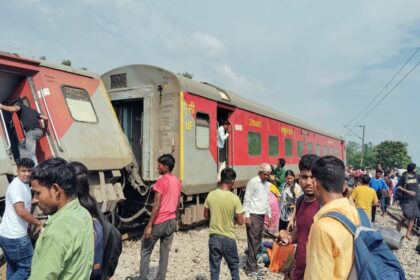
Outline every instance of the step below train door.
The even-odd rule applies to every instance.
[[[153,120],[151,117],[153,105],[153,95],[155,88],[154,86],[143,86],[141,87],[127,89],[109,90],[109,95],[122,129],[125,134],[132,149],[134,158],[133,161],[136,164],[143,181],[148,181],[152,179],[154,175],[154,166],[153,157],[154,145],[152,140],[153,132]]]

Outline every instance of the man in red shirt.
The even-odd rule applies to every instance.
[[[144,232],[141,249],[140,280],[147,279],[149,268],[150,256],[157,241],[160,240],[160,256],[158,273],[156,279],[162,280],[165,279],[168,263],[169,253],[175,231],[177,226],[176,213],[179,203],[181,188],[181,184],[177,177],[171,173],[175,164],[175,160],[173,156],[169,154],[164,154],[158,158],[158,172],[162,175],[156,182],[153,188],[154,192],[154,201],[151,216]]]
[[[299,171],[300,169],[299,183],[304,194],[298,198],[296,204],[296,208],[292,216],[294,224],[293,231],[292,233],[282,229],[279,233],[280,243],[284,244],[297,243],[297,247],[295,257],[295,267],[292,273],[292,279],[304,279],[304,275],[306,264],[306,246],[310,229],[313,223],[313,218],[318,211],[320,206],[315,197],[313,183],[314,182],[311,170],[315,162],[320,157],[314,154],[308,154],[303,156],[299,162]]]

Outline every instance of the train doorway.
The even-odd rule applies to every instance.
[[[218,179],[220,179],[220,172],[226,167],[233,167],[233,152],[233,138],[231,118],[234,108],[225,105],[219,104],[217,111],[217,137],[218,165]]]

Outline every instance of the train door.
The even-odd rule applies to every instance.
[[[217,156],[218,162],[218,169],[219,175],[221,170],[225,167],[233,167],[233,155],[234,157],[233,148],[234,138],[233,129],[234,125],[231,118],[234,108],[223,104],[218,104],[217,113],[217,136],[218,158]],[[227,120],[230,124],[227,131],[222,129],[225,129],[221,127]],[[228,133],[228,137],[225,140],[221,139],[223,132]]]

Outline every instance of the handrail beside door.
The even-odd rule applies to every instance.
[[[52,118],[51,117],[51,116],[47,102],[45,98],[44,89],[40,89],[39,91],[45,107],[47,113],[48,119],[48,120],[51,124],[52,129],[54,134],[54,136],[57,142],[58,147],[62,153],[64,150],[62,147],[61,142],[56,131],[56,129]]]
[[[0,109],[0,112],[2,124],[6,137],[7,142],[6,151],[10,151],[11,147],[11,143],[7,128],[5,122],[4,118],[3,111],[4,110]]]

